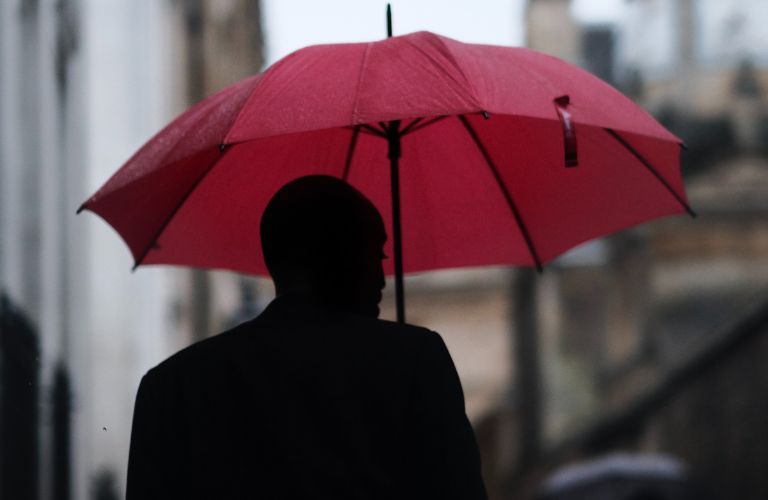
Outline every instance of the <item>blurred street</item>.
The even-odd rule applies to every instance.
[[[660,462],[676,484],[655,497],[634,496],[655,485],[656,477],[612,490],[620,498],[688,498],[762,500],[768,497],[768,368],[768,30],[768,4],[763,0],[496,0],[479,5],[466,1],[392,1],[395,35],[425,29],[467,42],[526,47],[551,54],[588,70],[633,99],[686,144],[680,159],[688,198],[698,217],[668,217],[581,245],[548,264],[542,272],[502,267],[453,269],[406,276],[408,321],[441,333],[457,366],[482,456],[485,481],[491,500],[596,498],[578,490],[618,462],[622,471],[651,470]],[[384,39],[385,2],[330,1],[319,4],[302,0],[5,0],[0,3],[0,499],[123,499],[134,401],[139,380],[147,370],[180,349],[256,316],[275,295],[270,279],[219,271],[153,265],[131,272],[133,257],[113,229],[93,215],[74,215],[79,205],[144,143],[182,110],[216,91],[264,69],[293,50],[308,44]],[[394,285],[387,281],[380,317],[395,319]]]

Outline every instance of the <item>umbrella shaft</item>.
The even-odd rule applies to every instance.
[[[396,120],[389,123],[387,134],[389,149],[388,156],[390,160],[391,174],[392,216],[393,243],[394,253],[395,281],[397,321],[400,323],[405,323],[404,292],[402,253],[400,199],[399,166],[399,159],[401,154],[400,141],[400,120]]]

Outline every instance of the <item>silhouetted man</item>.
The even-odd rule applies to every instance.
[[[325,499],[452,499],[471,500],[485,498],[476,443],[466,416],[460,382],[442,338],[430,330],[376,319],[384,281],[382,265],[385,230],[380,214],[364,196],[340,180],[323,176],[308,176],[287,184],[272,198],[261,220],[261,233],[264,259],[276,285],[277,297],[259,317],[181,351],[148,372],[140,384],[134,415],[128,473],[128,499],[176,498],[298,500]]]

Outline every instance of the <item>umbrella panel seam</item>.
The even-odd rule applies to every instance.
[[[604,128],[604,130],[628,151],[655,177],[687,212],[691,217],[696,217],[696,213],[692,209],[672,187],[669,183],[647,159],[638,151],[623,137],[614,130],[610,128]]]
[[[134,272],[139,267],[152,249],[160,247],[157,242],[162,234],[166,229],[181,208],[201,183],[222,159],[231,146],[229,146],[221,150],[219,155],[199,176],[183,196],[160,226],[155,234],[146,246],[139,257],[136,261],[133,267]]]
[[[479,104],[479,100],[477,91],[471,81],[467,76],[465,72],[459,63],[458,59],[453,54],[449,47],[441,37],[435,37],[439,42],[444,49],[448,57],[453,65],[458,71],[464,80],[465,85],[471,92],[475,104]]]
[[[370,51],[373,44],[372,42],[367,44],[360,64],[360,70],[354,96],[351,120],[353,124],[357,124],[359,117],[359,97],[365,72],[367,67],[367,63]]]
[[[83,210],[89,209],[88,205],[96,199],[106,187],[110,185],[118,176],[119,170],[117,170],[100,189],[80,206],[77,212],[79,215]],[[157,164],[165,165],[165,162],[175,149],[187,136],[181,133],[174,141],[172,146],[168,147]],[[153,142],[162,134],[172,127],[174,123],[173,121],[149,139],[148,144]],[[133,154],[126,162],[126,165],[130,164],[135,161],[144,150],[146,145]],[[214,106],[205,111],[197,122],[203,122],[204,118],[210,116],[218,107]],[[180,161],[205,151],[206,147],[200,150],[192,152],[184,156],[173,161]],[[117,188],[122,189],[132,184],[133,180],[130,180]],[[198,104],[202,103],[216,96],[218,94],[213,94],[201,100]],[[215,146],[220,148],[225,145],[222,140]],[[236,119],[227,128],[228,130],[232,125]],[[225,132],[225,136],[229,132]]]
[[[532,238],[529,232],[522,216],[511,194],[501,178],[499,171],[477,133],[464,115],[456,115],[461,122],[480,152],[491,171],[510,209],[527,245],[530,254],[535,264],[536,269],[541,272],[542,268],[542,264],[537,252]]]

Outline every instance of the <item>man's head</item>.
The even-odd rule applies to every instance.
[[[378,316],[378,307],[384,282],[382,263],[384,256],[382,249],[386,236],[382,218],[371,202],[350,185],[334,177],[314,175],[299,178],[283,186],[269,202],[261,219],[261,242],[266,265],[274,281],[278,295],[295,292],[310,294],[330,305],[373,316]]]

